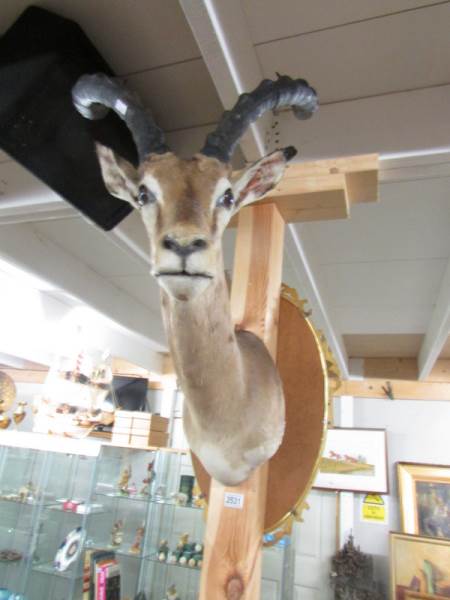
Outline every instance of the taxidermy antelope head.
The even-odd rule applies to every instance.
[[[250,124],[266,111],[291,105],[297,118],[309,118],[317,108],[316,94],[305,81],[282,76],[276,81],[265,80],[251,93],[242,95],[232,110],[224,113],[215,131],[209,134],[201,151],[189,160],[180,159],[169,150],[161,130],[135,99],[116,81],[101,75],[86,75],[81,78],[73,89],[74,104],[80,113],[89,119],[102,118],[110,108],[125,121],[133,136],[139,154],[139,167],[135,167],[108,148],[97,144],[97,153],[106,187],[112,195],[128,202],[140,212],[150,240],[151,271],[160,285],[163,316],[176,372],[185,397],[184,426],[188,442],[211,476],[227,485],[235,485],[245,480],[252,470],[270,458],[280,445],[284,430],[284,400],[280,381],[275,366],[263,343],[252,333],[234,330],[230,314],[228,292],[223,269],[221,237],[232,216],[243,207],[260,199],[280,181],[287,162],[297,153],[293,147],[276,150],[253,164],[236,179],[232,177],[230,161],[234,149]]]

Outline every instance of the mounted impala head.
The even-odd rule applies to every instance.
[[[97,152],[106,186],[111,194],[130,203],[140,211],[150,239],[152,272],[162,287],[174,298],[181,301],[190,300],[206,289],[223,270],[221,251],[221,237],[230,219],[242,207],[258,200],[277,184],[283,174],[287,161],[297,153],[293,147],[274,151],[248,168],[236,179],[232,178],[230,160],[235,147],[251,123],[268,110],[291,105],[297,117],[303,119],[310,117],[317,108],[316,94],[304,80],[293,80],[286,76],[279,77],[277,81],[264,80],[252,93],[242,95],[233,109],[223,115],[215,131],[207,136],[205,145],[192,159],[184,160],[173,154],[165,143],[163,133],[139,104],[118,82],[101,75],[86,75],[79,80],[73,91],[74,102],[81,115],[91,119],[102,118],[110,107],[125,121],[131,131],[139,153],[139,167],[135,167],[108,148],[97,144]]]

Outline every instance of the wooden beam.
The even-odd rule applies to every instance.
[[[40,370],[17,369],[7,368],[0,368],[1,372],[5,373],[11,377],[15,383],[41,384],[44,383],[48,372],[48,368]]]
[[[381,378],[382,379],[395,379],[416,380],[418,372],[417,363],[417,359],[413,358],[363,358],[363,375],[365,379]]]
[[[259,204],[254,207],[250,207],[240,211],[238,235],[236,242],[235,259],[232,282],[231,301],[232,318],[238,328],[253,332],[265,342],[272,356],[276,357],[277,331],[277,324],[281,285],[284,235],[284,222],[275,204],[263,205]]]
[[[386,390],[389,382],[394,400],[450,401],[450,383],[446,382],[430,382],[416,381],[376,379],[366,379],[362,380],[344,380],[334,396],[352,396],[358,398],[389,399]]]
[[[267,487],[268,467],[267,463],[240,486],[227,488],[212,479],[205,538],[205,552],[201,578],[200,600],[258,600],[260,596],[262,535],[263,535]],[[243,209],[239,223],[231,299],[233,316],[238,325],[253,332],[264,340],[274,358],[276,352],[277,326],[281,281],[284,229],[285,225],[276,205],[257,206]],[[226,493],[239,494],[243,499],[242,509],[226,508],[224,504]]]
[[[363,375],[365,379],[398,379],[414,381],[418,379],[418,363],[416,358],[365,358],[363,361]],[[425,381],[430,382],[450,383],[450,359],[439,359],[435,364]]]
[[[143,378],[149,378],[149,372],[148,370],[122,358],[117,357],[113,357],[111,363],[111,367],[114,374],[115,375],[130,377]]]
[[[293,164],[288,166],[284,177],[274,190],[270,192],[260,204],[276,203],[281,214],[286,223],[328,220],[349,218],[351,204],[363,202],[374,202],[378,200],[378,155],[364,155],[358,156]],[[230,227],[236,226],[237,218],[233,218],[230,223]]]
[[[435,305],[419,354],[418,362],[419,366],[419,379],[425,380],[432,370],[450,334],[450,259],[447,265]]]
[[[223,106],[227,109],[231,109],[240,94],[250,91],[258,85],[263,78],[262,68],[248,30],[246,17],[240,0],[185,0],[180,0],[180,4],[196,40]],[[265,133],[268,129],[273,117],[271,112],[267,112],[261,119],[250,127],[240,143],[247,160],[256,160],[264,155],[265,148]]]

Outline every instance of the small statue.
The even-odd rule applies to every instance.
[[[134,554],[140,554],[141,550],[141,547],[145,532],[145,526],[141,526],[137,528],[134,540],[132,546],[131,544],[130,552]]]
[[[197,482],[195,484],[192,492],[193,496],[192,503],[196,508],[205,508],[206,504],[205,496],[201,491],[200,487]]]
[[[166,497],[166,485],[164,484],[160,484],[156,489],[154,495],[156,498],[160,498],[161,499]]]
[[[159,544],[158,549],[158,560],[161,562],[166,562],[169,554],[169,549],[168,540],[164,539],[162,539]]]
[[[129,466],[123,470],[121,474],[120,479],[118,483],[118,488],[120,493],[125,495],[129,495],[128,485],[131,478],[132,472],[131,466]]]
[[[113,527],[111,533],[111,545],[115,547],[120,547],[123,541],[123,521],[121,520],[117,520],[113,525]]]
[[[181,535],[177,544],[176,549],[179,550],[184,551],[189,542],[189,534],[187,533],[185,533]]]
[[[22,401],[18,401],[18,406],[13,413],[13,419],[15,424],[17,425],[21,423],[24,419],[26,415],[25,408],[23,407],[25,407],[27,403]]]
[[[332,558],[332,570],[330,574],[331,585],[334,589],[334,594],[335,600],[346,600],[350,598],[353,600],[381,600],[383,597],[373,576],[373,560],[372,556],[361,552],[360,548],[355,546],[353,537],[351,534],[344,545]]]
[[[188,495],[182,492],[177,492],[172,494],[172,496],[175,502],[176,506],[187,506],[188,502]]]
[[[19,498],[19,502],[24,503],[30,501],[30,502],[34,501],[35,492],[35,488],[31,480],[25,485],[20,487],[18,492]]]
[[[140,490],[139,494],[145,496],[150,496],[150,487],[156,476],[154,469],[154,461],[150,461],[147,466],[147,476],[143,479],[142,483],[144,484]]]
[[[167,589],[165,598],[162,600],[181,600],[180,596],[179,596],[175,585],[173,584]]]

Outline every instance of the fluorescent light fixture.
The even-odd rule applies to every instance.
[[[427,149],[423,149],[410,151],[397,152],[389,153],[382,153],[378,156],[380,160],[386,160],[406,158],[415,157],[437,155],[441,154],[450,153],[450,146],[445,147],[439,147]]]

